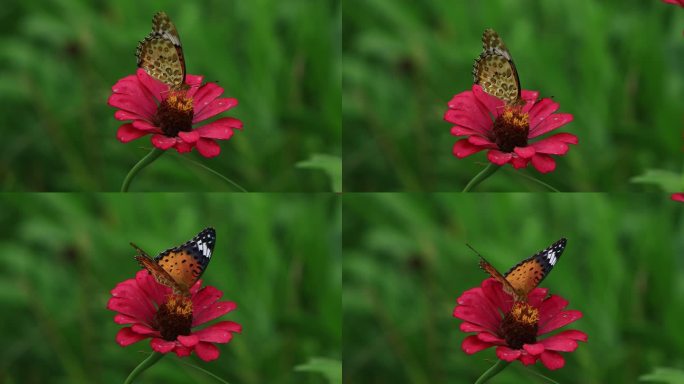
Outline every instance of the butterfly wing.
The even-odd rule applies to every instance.
[[[166,250],[154,258],[154,262],[168,274],[172,278],[182,291],[187,293],[189,289],[199,278],[207,267],[214,249],[216,238],[216,234],[214,228],[206,228],[192,239],[182,245]]]
[[[517,264],[504,274],[505,279],[508,281],[518,296],[525,297],[548,275],[562,254],[567,243],[566,238],[562,238],[543,250]]]
[[[514,105],[519,103],[521,99],[521,91],[520,82],[517,70],[509,52],[502,40],[493,29],[486,29],[483,34],[482,38],[483,46],[483,51],[475,61],[473,71],[474,83],[481,85],[485,92],[498,98],[510,105]]]
[[[144,40],[139,43],[136,53],[138,67],[143,69],[151,76],[168,85],[173,89],[181,89],[185,81],[186,73],[186,69],[182,47],[178,33],[175,26],[164,12],[157,12],[153,18],[153,30]]]
[[[479,263],[480,268],[489,273],[491,277],[503,284],[503,290],[510,295],[514,296],[516,293],[513,287],[508,280],[485,259],[481,255]]]
[[[135,256],[135,258],[141,266],[148,270],[158,283],[169,287],[173,289],[174,293],[179,294],[181,293],[181,289],[173,278],[158,264],[152,259],[141,249],[132,243],[130,244],[138,251],[138,255]]]

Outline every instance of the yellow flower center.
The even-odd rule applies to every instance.
[[[510,348],[517,349],[521,349],[524,344],[531,344],[536,343],[536,336],[538,327],[539,315],[539,310],[524,302],[515,302],[510,312],[505,315],[500,326],[500,333]]]
[[[515,147],[523,147],[527,146],[527,142],[529,130],[529,114],[523,113],[520,106],[505,106],[502,113],[494,122],[492,131],[493,135],[492,139],[497,145],[502,152],[512,152]]]
[[[192,121],[194,113],[193,106],[193,99],[186,96],[186,90],[172,90],[160,104],[153,120],[154,124],[159,126],[165,135],[171,137],[176,137],[180,131],[188,132],[192,130]]]
[[[160,331],[162,338],[169,341],[176,340],[178,335],[189,335],[191,330],[193,310],[193,304],[189,297],[174,294],[169,296],[166,302],[159,307],[153,321],[153,326]]]

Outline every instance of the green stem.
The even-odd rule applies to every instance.
[[[164,355],[164,354],[157,352],[152,352],[150,356],[143,361],[132,371],[124,382],[124,384],[131,384],[139,374],[159,361]]]
[[[462,192],[468,192],[494,173],[502,167],[490,162],[487,167],[486,167],[473,178],[466,186]]]
[[[128,192],[129,187],[131,182],[138,172],[161,156],[165,151],[154,147],[151,152],[144,157],[130,170],[125,179],[121,187],[121,192]]]
[[[246,189],[231,180],[217,171],[199,162],[193,160],[187,157],[181,157],[182,159],[187,161],[212,173],[226,182],[231,185],[232,185],[238,189],[242,192],[248,192]]]
[[[483,373],[483,374],[474,384],[483,384],[496,375],[509,365],[510,363],[504,360],[499,359],[493,366]]]
[[[521,172],[514,172],[518,175],[528,179],[529,180],[537,183],[545,187],[553,192],[560,192],[559,190],[548,184],[534,177]]]
[[[220,382],[224,384],[231,384],[214,374],[198,366],[196,366],[192,364],[186,363],[180,360],[178,361],[185,365],[196,369],[202,372]]]

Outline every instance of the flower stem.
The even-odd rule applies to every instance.
[[[152,352],[149,357],[144,360],[132,371],[124,382],[124,384],[131,384],[135,379],[138,375],[153,365],[161,359],[165,355],[158,352]]]
[[[129,187],[131,182],[138,172],[151,163],[164,153],[166,151],[154,147],[151,152],[144,157],[130,170],[125,179],[121,187],[121,192],[128,192]]]
[[[468,192],[494,173],[502,167],[490,162],[487,167],[486,167],[473,178],[466,186],[462,192]]]
[[[499,359],[493,366],[483,373],[481,377],[474,384],[483,384],[496,375],[509,365],[511,363],[504,360]]]
[[[548,184],[534,177],[520,172],[516,172],[516,174],[536,183],[537,183],[549,189],[550,191],[555,192],[560,192],[559,190]]]

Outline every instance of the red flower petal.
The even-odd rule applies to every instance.
[[[519,169],[527,167],[529,160],[521,157],[513,157],[511,161],[511,163],[515,169]]]
[[[539,307],[540,317],[538,323],[540,327],[544,327],[547,322],[562,312],[563,309],[569,304],[568,301],[557,295],[552,295],[542,303]]]
[[[213,101],[218,98],[224,93],[224,89],[215,83],[207,83],[198,88],[196,92],[193,96],[193,107],[195,111],[195,114],[199,114],[204,109]],[[197,119],[193,118],[193,123],[204,120],[205,119]]]
[[[195,145],[195,143],[188,143],[182,140],[177,140],[175,145],[174,146],[178,153],[185,153],[190,152]]]
[[[504,105],[503,101],[495,97],[490,95],[482,90],[481,86],[474,84],[471,88],[477,102],[484,106],[489,114],[492,116],[499,116],[503,110]],[[491,125],[491,121],[489,124]]]
[[[484,134],[491,129],[492,121],[491,117],[485,105],[479,102],[472,91],[464,91],[454,96],[448,104],[449,108],[456,112],[461,111],[468,116],[463,121],[460,114],[445,114],[444,119],[450,118],[448,121],[458,125],[463,125],[479,131]]]
[[[217,156],[220,154],[220,147],[213,139],[209,139],[201,138],[196,144],[199,153],[203,156],[209,158]]]
[[[521,354],[519,360],[526,366],[534,364],[537,361],[538,357],[533,355],[527,354]]]
[[[548,294],[548,288],[536,288],[531,292],[529,293],[527,299],[528,303],[534,307],[538,307],[541,306],[542,302],[547,298]]]
[[[160,338],[158,331],[152,328],[142,324],[138,323],[139,324],[135,324],[131,327],[132,331],[141,335],[149,336],[151,335],[155,335]]]
[[[184,142],[189,143],[195,143],[200,138],[200,134],[195,130],[188,132],[184,132],[182,131],[178,133],[178,135]]]
[[[136,72],[136,76],[142,85],[156,100],[159,103],[162,99],[162,94],[167,94],[169,91],[169,86],[158,80],[150,76],[142,68],[138,68]]]
[[[533,165],[538,171],[542,173],[546,173],[550,172],[554,170],[556,166],[555,160],[551,156],[543,154],[538,154],[532,157],[531,161]]]
[[[530,354],[535,356],[541,354],[545,349],[545,345],[541,343],[536,343],[532,344],[524,344],[522,348]]]
[[[200,312],[194,314],[193,319],[193,326],[200,325],[207,322],[217,318],[230,312],[236,309],[237,305],[233,302],[225,301],[223,302],[218,302],[211,305],[205,309]]]
[[[577,330],[567,330],[560,332],[553,336],[563,337],[574,340],[586,342],[588,338],[587,334],[581,331]]]
[[[548,117],[535,127],[530,127],[530,130],[528,136],[531,139],[556,129],[572,121],[573,121],[573,115],[566,113],[557,113]]]
[[[469,291],[471,292],[466,292],[457,299],[459,305],[455,307],[453,314],[454,317],[485,327],[492,332],[496,332],[496,331],[501,320],[501,317],[494,307],[488,305],[487,301],[480,293]]]
[[[504,346],[498,346],[496,349],[496,355],[501,359],[506,361],[511,362],[517,359],[521,356],[521,350],[517,350]]]
[[[456,157],[460,158],[464,158],[478,152],[486,148],[473,145],[467,141],[469,139],[463,139],[456,142],[453,148],[453,153]]]
[[[543,344],[546,349],[551,350],[565,352],[571,352],[575,350],[578,346],[577,341],[564,337],[561,335],[554,335],[539,342]]]
[[[176,144],[176,138],[174,137],[169,137],[162,135],[157,134],[152,136],[151,142],[155,147],[163,150],[167,150],[172,147]]]
[[[205,138],[227,140],[233,135],[233,129],[242,129],[242,122],[237,119],[229,117],[225,117],[200,127],[195,130],[201,137]]]
[[[492,344],[499,345],[506,345],[505,340],[498,337],[494,335],[487,331],[483,332],[481,332],[476,335],[481,341]]]
[[[199,358],[205,361],[211,361],[217,359],[219,356],[219,352],[218,348],[214,345],[209,343],[203,342],[199,342],[195,348],[196,353]]]
[[[167,353],[174,349],[176,345],[177,344],[173,341],[168,341],[158,338],[153,338],[150,343],[151,346],[154,351],[161,353]]]
[[[175,354],[179,357],[185,357],[190,355],[192,351],[192,348],[185,347],[181,345],[182,346],[176,346],[174,350],[173,350]]]
[[[496,144],[492,142],[488,139],[485,137],[477,135],[474,135],[467,138],[467,139],[471,144],[482,147],[487,148],[495,149],[497,148]]]
[[[509,162],[512,158],[513,157],[511,153],[502,152],[498,150],[489,150],[487,154],[487,157],[489,161],[497,165],[504,165]]]
[[[228,110],[238,105],[238,100],[234,98],[219,98],[211,101],[203,107],[195,109],[195,114],[193,118],[193,123],[195,123],[208,119]]]
[[[534,104],[534,106],[530,109],[529,114],[529,127],[533,128],[540,124],[546,118],[559,109],[560,104],[555,102],[549,98],[545,98]]]
[[[226,343],[232,339],[232,333],[241,332],[241,327],[239,324],[229,321],[224,321],[209,326],[201,330],[199,330],[194,333],[198,338],[200,340],[205,342]]]
[[[117,132],[117,139],[122,142],[126,143],[139,138],[148,134],[148,132],[142,131],[133,127],[132,123],[128,123],[120,126]]]
[[[178,336],[177,339],[180,343],[182,345],[186,347],[192,347],[198,344],[198,343],[200,339],[196,334],[192,334],[192,335],[185,336],[181,335]]]
[[[117,334],[115,339],[118,344],[123,347],[130,345],[139,341],[147,338],[147,336],[136,333],[131,330],[131,327],[126,327],[119,330]]]
[[[519,156],[526,159],[532,158],[535,154],[536,152],[535,147],[529,146],[527,147],[516,147],[514,148],[514,152]]]
[[[463,351],[467,354],[473,354],[480,351],[492,346],[492,344],[483,342],[477,338],[474,334],[465,338],[462,343],[461,347]]]
[[[144,131],[146,131],[146,133],[151,133],[149,132],[157,133],[161,134],[162,132],[160,128],[146,121],[142,120],[136,120],[132,122],[132,123],[135,128]]]
[[[576,310],[567,310],[569,311],[564,311],[559,314],[551,319],[543,325],[539,324],[538,335],[541,335],[562,327],[575,321],[579,319],[583,316],[581,312]]]
[[[460,324],[459,329],[463,332],[467,333],[471,332],[475,332],[492,331],[490,328],[465,321],[464,322]]]
[[[541,354],[541,361],[548,369],[553,370],[559,369],[563,367],[565,363],[564,359],[560,353],[553,351],[546,351]]]

